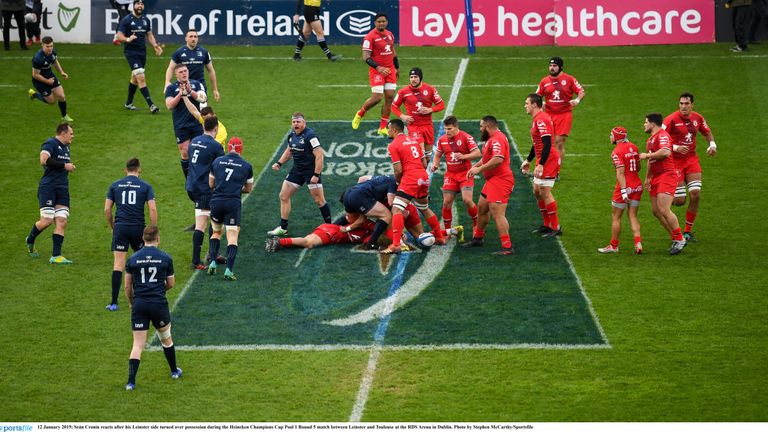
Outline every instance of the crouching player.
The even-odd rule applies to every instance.
[[[634,236],[634,251],[637,255],[642,253],[642,248],[639,219],[637,215],[643,188],[643,184],[639,176],[640,167],[639,152],[638,147],[627,139],[627,132],[625,128],[618,126],[612,129],[610,136],[611,143],[615,145],[611,156],[616,172],[616,184],[612,200],[612,223],[610,244],[597,250],[605,254],[618,252],[619,240],[621,229],[621,218],[625,209],[629,206],[628,215],[632,232]]]
[[[223,227],[226,226],[227,245],[227,260],[224,278],[233,281],[237,279],[233,272],[234,265],[237,253],[241,214],[241,193],[249,193],[253,188],[254,181],[252,166],[241,157],[242,149],[242,141],[232,139],[228,144],[229,153],[216,159],[212,164],[209,176],[209,185],[213,191],[210,202],[210,217],[212,222],[213,232],[210,238],[209,251],[211,257],[218,257]],[[217,266],[217,260],[212,260],[208,267],[208,275],[216,274]]]

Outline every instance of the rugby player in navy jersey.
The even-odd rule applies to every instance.
[[[170,85],[175,66],[178,64],[184,64],[188,66],[190,79],[199,81],[203,86],[203,90],[208,92],[208,88],[204,72],[207,71],[213,86],[213,95],[216,102],[220,101],[220,96],[216,72],[213,66],[212,59],[207,49],[199,45],[199,39],[198,30],[191,28],[186,31],[185,38],[185,45],[179,48],[173,53],[165,74],[165,84],[164,88]]]
[[[281,219],[280,225],[267,233],[271,236],[285,236],[288,231],[288,219],[291,212],[291,197],[300,187],[306,183],[311,196],[319,208],[323,219],[327,223],[331,223],[331,210],[325,199],[321,177],[324,160],[324,154],[319,140],[314,131],[307,127],[304,115],[299,112],[292,114],[292,131],[288,136],[286,149],[276,162],[272,166],[273,170],[278,171],[289,159],[293,159],[293,166],[283,183],[279,194]]]
[[[213,190],[210,205],[211,211],[210,216],[213,228],[213,233],[210,240],[209,251],[211,258],[218,255],[223,227],[226,227],[227,247],[227,261],[224,276],[227,280],[237,280],[233,270],[238,248],[238,239],[240,227],[241,211],[241,193],[249,193],[253,188],[254,182],[252,165],[241,157],[242,151],[242,142],[239,138],[233,137],[228,144],[229,153],[216,159],[213,163],[209,176],[209,185]],[[217,260],[212,260],[208,268],[208,274],[215,275],[217,268]]]
[[[215,139],[218,129],[218,119],[215,115],[204,119],[204,133],[192,139],[189,148],[190,159],[189,172],[186,181],[186,190],[190,198],[195,204],[195,226],[192,241],[192,268],[198,270],[205,270],[206,266],[202,262],[200,258],[204,232],[207,228],[210,215],[210,202],[212,191],[209,185],[209,176],[213,162],[219,157],[224,156],[223,148]]]
[[[189,98],[195,108],[199,110],[199,103],[206,101],[206,95],[198,81],[189,79],[189,71],[186,65],[180,64],[175,66],[175,73],[177,81],[166,87],[165,94],[166,108],[172,111],[174,131],[181,158],[181,167],[186,179],[189,169],[189,156],[188,149],[189,143],[192,138],[203,134],[203,127],[194,115],[182,101],[182,98]]]
[[[347,189],[343,194],[341,200],[347,214],[359,213],[370,219],[378,219],[369,240],[366,244],[367,249],[378,249],[378,238],[384,233],[391,222],[391,205],[397,191],[397,184],[393,176],[374,176]]]
[[[104,209],[106,220],[113,233],[111,248],[113,252],[114,261],[111,282],[112,294],[110,303],[105,307],[109,311],[118,311],[118,296],[123,276],[129,246],[136,253],[143,245],[142,235],[145,225],[144,205],[148,206],[151,225],[157,225],[158,216],[153,187],[139,178],[141,172],[140,161],[136,157],[127,161],[125,169],[126,176],[112,183],[107,193]],[[116,206],[114,218],[112,210]]]
[[[129,374],[125,390],[134,390],[142,352],[146,344],[150,320],[155,328],[169,366],[172,380],[182,377],[182,369],[177,367],[175,350],[171,334],[171,317],[166,294],[175,284],[173,261],[170,255],[159,249],[159,229],[153,225],[143,229],[144,247],[132,255],[127,261],[125,279],[125,293],[132,311],[131,322],[133,333],[133,344],[129,359]]]
[[[62,117],[61,122],[72,122],[73,120],[67,113],[67,104],[63,87],[58,79],[53,72],[52,68],[55,67],[61,75],[63,79],[68,79],[69,75],[64,71],[58,59],[58,56],[54,48],[53,39],[49,36],[45,36],[42,40],[42,47],[35,55],[32,60],[32,83],[35,89],[29,89],[28,92],[31,100],[37,99],[43,102],[51,105],[55,102],[58,102],[58,106]]]
[[[39,255],[34,245],[37,236],[49,226],[55,224],[52,237],[53,245],[52,257],[48,260],[52,264],[72,264],[72,261],[62,256],[61,252],[66,228],[68,223],[70,200],[68,175],[77,168],[71,161],[70,147],[74,134],[72,127],[66,123],[57,125],[56,136],[48,139],[42,145],[39,160],[44,172],[38,186],[38,197],[40,212],[40,219],[35,223],[26,239],[26,248],[30,257],[37,258]]]
[[[157,56],[162,55],[163,48],[156,40],[153,33],[150,20],[143,16],[144,4],[143,0],[134,0],[132,13],[120,21],[116,38],[119,42],[124,43],[124,55],[132,71],[125,108],[129,110],[136,110],[133,100],[137,87],[154,115],[160,110],[153,102],[147,87],[145,75],[146,55],[146,42],[149,41]]]

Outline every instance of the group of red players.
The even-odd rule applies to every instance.
[[[486,226],[492,217],[499,232],[502,255],[514,254],[504,211],[515,184],[510,165],[509,142],[493,116],[484,117],[480,125],[484,145],[481,152],[471,136],[461,131],[455,117],[447,116],[443,123],[446,134],[440,137],[433,156],[434,131],[431,114],[444,109],[444,103],[436,89],[423,82],[423,70],[413,67],[409,73],[410,84],[395,94],[399,71],[394,35],[386,29],[388,19],[384,13],[375,17],[375,28],[363,39],[363,58],[369,66],[369,79],[372,93],[352,120],[352,128],[357,129],[367,111],[384,99],[378,133],[393,138],[389,150],[400,189],[394,203],[392,230],[402,230],[403,222],[397,215],[411,201],[421,210],[440,241],[437,216],[426,205],[429,179],[426,167],[431,160],[430,171],[437,171],[442,154],[446,156],[447,170],[444,181],[442,214],[446,229],[453,223],[451,209],[456,192],[460,193],[473,223],[473,237],[465,247],[482,246]],[[694,97],[690,92],[680,95],[678,111],[664,118],[659,113],[650,113],[645,117],[644,131],[650,135],[645,154],[627,140],[627,130],[619,125],[611,130],[611,140],[616,146],[612,154],[617,180],[612,202],[613,208],[612,238],[609,245],[598,250],[602,253],[618,253],[621,215],[627,206],[634,239],[634,253],[643,253],[637,211],[643,189],[649,190],[653,213],[673,239],[668,252],[673,255],[680,253],[687,243],[695,240],[692,229],[698,210],[701,182],[701,168],[696,151],[696,134],[701,133],[709,141],[708,154],[714,156],[717,148],[712,133],[703,117],[692,110]],[[572,111],[585,98],[584,88],[575,78],[563,72],[564,61],[559,56],[549,59],[549,74],[541,80],[536,91],[526,97],[525,110],[532,118],[531,131],[532,149],[520,169],[528,175],[533,161],[534,192],[544,223],[534,231],[547,238],[563,234],[552,189],[559,176],[566,141],[572,127]],[[685,204],[687,192],[690,198],[683,232],[670,206]],[[482,172],[486,180],[477,205],[472,201],[473,177]],[[640,160],[648,160],[648,168],[644,182],[639,179]],[[385,253],[397,252],[394,243]],[[400,117],[390,121],[390,112]],[[403,103],[406,108],[405,114],[399,109]]]

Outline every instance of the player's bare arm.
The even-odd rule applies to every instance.
[[[57,59],[54,64],[54,65],[64,80],[69,78],[69,76],[63,69],[58,59]]]

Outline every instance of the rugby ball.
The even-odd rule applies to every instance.
[[[35,14],[30,12],[30,13],[25,14],[24,18],[26,23],[35,23],[37,20],[37,18]]]
[[[435,238],[433,234],[428,232],[427,232],[420,234],[417,240],[418,244],[422,247],[428,248],[429,247],[433,246],[435,242]]]

